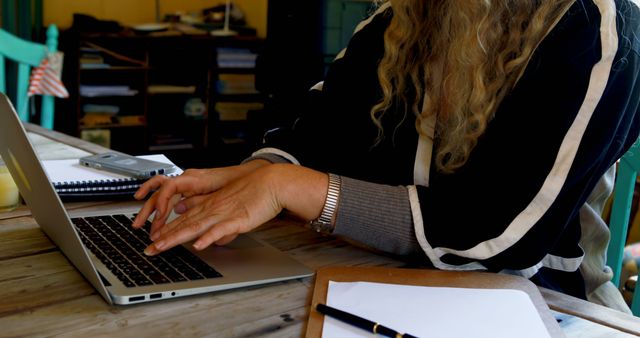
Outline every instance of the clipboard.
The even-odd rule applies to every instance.
[[[322,337],[323,320],[324,316],[315,310],[316,303],[326,303],[328,285],[328,281],[345,282],[361,281],[422,286],[473,288],[496,289],[514,289],[523,291],[529,295],[551,337],[556,338],[565,336],[535,284],[526,279],[520,277],[486,272],[448,271],[429,269],[414,269],[367,267],[329,267],[317,270],[311,307],[305,337],[318,338]]]

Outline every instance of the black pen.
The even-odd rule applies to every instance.
[[[328,316],[357,327],[367,331],[389,337],[400,338],[417,338],[417,337],[407,333],[402,334],[392,329],[380,324],[341,310],[331,307],[321,303],[316,304],[316,310],[321,313]]]

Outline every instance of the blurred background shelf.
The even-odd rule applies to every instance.
[[[131,154],[141,154],[161,151],[202,150],[225,145],[224,126],[215,108],[218,101],[230,101],[262,103],[263,98],[255,88],[255,61],[264,41],[255,37],[229,37],[221,38],[208,35],[143,35],[129,32],[125,34],[62,34],[66,42],[66,83],[70,92],[70,105],[75,124],[66,126],[78,136],[91,140],[99,140],[101,144]],[[235,65],[230,68],[218,68],[220,52],[225,62]],[[246,143],[248,148],[249,136],[232,144]]]

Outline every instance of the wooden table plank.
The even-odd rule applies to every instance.
[[[28,229],[7,231],[0,231],[0,263],[4,260],[14,258],[39,254],[54,250],[58,250],[39,228],[32,228]]]
[[[308,314],[308,307],[301,307],[276,316],[272,316],[255,322],[257,325],[250,323],[243,323],[229,330],[224,330],[217,333],[219,337],[232,337],[279,338],[294,338],[303,337],[306,325]],[[210,336],[217,336],[213,332]]]
[[[303,262],[312,269],[328,266],[350,265],[355,266],[359,265],[400,267],[405,265],[406,263],[391,255],[352,245],[342,239],[317,233],[302,226],[296,220],[288,219],[279,219],[262,226],[253,233],[255,237],[264,241],[293,257]]]
[[[26,123],[23,124],[29,135],[35,134],[41,136],[35,138],[36,142],[43,141],[42,145],[38,143],[33,146],[38,151],[44,147],[51,146],[51,149],[57,149],[54,147],[68,147],[69,151],[74,154],[81,152],[89,154],[95,154],[110,151],[112,150],[109,149],[96,144],[52,130],[46,129],[34,124]],[[76,158],[74,157],[64,157],[68,154],[56,152],[57,155],[62,155],[62,157],[51,157],[53,159]],[[41,137],[45,138],[52,141],[44,143],[46,140]]]
[[[85,156],[91,155],[92,153],[61,143],[53,142],[49,139],[43,136],[29,132],[28,137],[32,145],[33,145],[40,160],[74,159],[76,159]]]
[[[64,206],[67,211],[77,210],[81,210],[94,207],[108,205],[112,205],[114,202],[106,201],[89,201],[85,202],[74,202],[64,203]],[[13,219],[27,216],[31,216],[31,212],[27,205],[23,204],[12,211],[0,213],[0,224],[4,224],[8,222],[2,222],[2,220]]]
[[[607,326],[620,331],[635,335],[640,336],[640,322],[637,317],[622,313],[618,311],[579,299],[571,297],[567,297],[563,294],[549,289],[540,288],[541,292],[551,309],[563,313],[588,320],[592,322]]]
[[[109,306],[96,295],[80,298],[11,315],[0,318],[0,327],[3,327],[3,333],[9,336],[23,335],[72,336],[147,336],[151,337],[178,336],[204,336],[218,332],[236,332],[237,328],[245,332],[268,333],[279,327],[297,326],[298,336],[301,336],[303,325],[306,321],[306,306],[310,288],[297,281],[277,283],[269,286],[253,287],[236,290],[170,300],[142,305],[122,306]],[[293,318],[293,323],[285,322],[285,318]],[[35,327],[29,323],[39,323]],[[290,315],[293,310],[296,315]]]
[[[18,258],[4,261],[0,261],[0,290],[2,290],[2,302],[0,302],[0,316],[12,313],[21,313],[42,306],[66,301],[95,293],[95,291],[69,263],[60,252],[53,252],[44,254]]]
[[[249,290],[244,289],[227,292],[223,295],[217,294],[174,302],[169,306],[178,308],[167,309],[165,305],[158,305],[151,308],[160,308],[162,311],[135,311],[135,315],[131,309],[124,309],[123,313],[127,315],[126,322],[115,323],[111,322],[106,325],[89,327],[73,332],[74,335],[87,336],[93,336],[97,334],[114,335],[120,332],[144,332],[150,336],[193,337],[199,337],[222,331],[234,332],[237,327],[251,323],[251,330],[259,336],[263,333],[272,332],[274,327],[273,322],[283,322],[280,316],[287,313],[292,308],[292,304],[297,304],[299,308],[304,308],[309,289],[300,283],[290,282],[268,287],[257,287]]]
[[[588,338],[627,338],[638,337],[635,335],[617,330],[607,326],[599,325],[594,325],[594,323],[588,320],[578,317],[551,310],[556,318],[560,320],[559,324],[562,330],[571,334],[571,337]]]

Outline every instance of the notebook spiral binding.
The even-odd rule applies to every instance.
[[[75,192],[85,192],[108,191],[129,190],[136,189],[147,180],[141,179],[113,179],[111,180],[83,181],[71,182],[58,182],[53,184],[58,193]]]
[[[88,196],[92,196],[104,194],[111,196],[115,194],[121,194],[130,196],[148,179],[130,178],[122,178],[120,179],[106,179],[90,181],[74,181],[54,182],[53,186],[60,197],[67,197]],[[177,175],[166,175],[172,177],[179,176]]]

